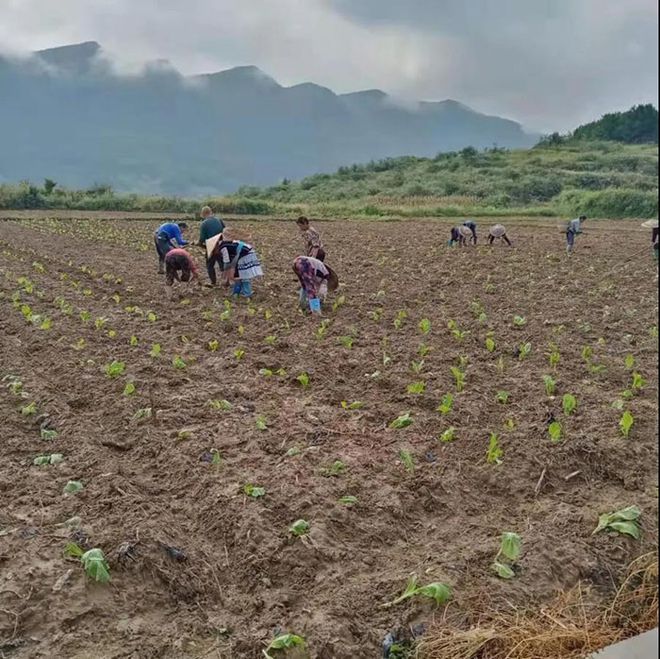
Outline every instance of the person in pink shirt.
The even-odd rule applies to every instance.
[[[185,249],[179,248],[173,248],[165,256],[165,266],[166,284],[171,287],[175,280],[183,282],[194,282],[201,286],[198,268],[193,259]]]

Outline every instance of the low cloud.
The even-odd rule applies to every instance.
[[[341,92],[377,87],[402,99],[438,100],[451,97],[483,111],[513,118],[536,130],[565,130],[610,110],[625,108],[637,102],[657,102],[658,90],[657,45],[657,3],[652,0],[425,0],[271,0],[190,0],[183,6],[179,0],[58,0],[0,0],[0,41],[8,51],[21,52],[93,39],[101,43],[118,72],[139,72],[146,61],[167,59],[184,74],[211,72],[238,65],[255,64],[286,86],[309,80]]]

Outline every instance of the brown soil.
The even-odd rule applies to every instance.
[[[224,321],[223,291],[204,289],[167,301],[150,242],[154,221],[36,219],[0,222],[0,375],[20,378],[25,398],[0,385],[0,412],[4,421],[0,478],[0,656],[91,658],[257,657],[273,635],[287,630],[305,636],[312,658],[378,658],[387,631],[436,622],[447,612],[418,597],[388,609],[380,606],[402,591],[411,572],[423,583],[442,580],[453,588],[450,615],[474,621],[481,601],[506,609],[536,607],[582,579],[592,584],[593,598],[609,598],[630,560],[657,547],[657,323],[657,286],[647,231],[624,232],[605,222],[579,239],[575,257],[567,260],[556,224],[520,223],[512,235],[517,247],[446,249],[447,222],[334,222],[321,225],[330,261],[342,279],[325,337],[317,338],[319,322],[299,313],[291,263],[301,244],[294,225],[267,221],[237,224],[254,236],[267,273],[251,307],[235,303]],[[592,535],[599,514],[634,504],[642,509],[643,540],[605,533]],[[71,541],[104,550],[113,578],[108,585],[90,583],[78,561],[63,554]],[[515,580],[501,581],[490,569],[503,530],[519,532],[524,542]],[[623,360],[631,353],[647,386],[626,405],[636,420],[628,440],[618,431],[621,412],[611,406],[631,380]],[[455,391],[450,368],[467,356],[465,391],[455,395],[454,410],[444,418],[435,410],[443,394]],[[547,397],[543,384],[551,342],[560,347],[556,398]],[[496,432],[504,452],[500,466],[486,463],[489,433]],[[545,424],[551,414],[563,424],[564,442],[551,444]],[[24,320],[20,303],[53,322],[48,331]],[[287,528],[300,517],[312,525],[307,539],[292,539]],[[568,391],[578,397],[578,413],[565,418],[560,397]],[[34,456],[56,452],[65,455],[60,465],[32,466]],[[126,374],[111,380],[102,368],[113,360],[125,361]],[[389,429],[387,423],[408,410],[415,422],[406,429]],[[418,375],[410,369],[423,342],[431,348]],[[246,482],[266,488],[265,498],[251,499],[242,493]],[[328,477],[321,471],[339,459],[346,465],[342,474]],[[62,493],[68,480],[81,480],[85,488],[73,496]],[[581,356],[585,345],[594,350],[590,362],[607,368],[596,374]],[[437,437],[452,424],[457,440],[442,444]],[[180,548],[188,560],[173,560],[164,545]],[[458,341],[446,325],[451,319],[467,335]],[[407,384],[425,381],[423,394],[407,394]],[[400,450],[413,454],[414,471],[402,465]],[[136,410],[151,407],[152,418],[134,421]],[[210,400],[229,400],[231,410],[212,409]],[[51,441],[40,438],[40,426],[60,433]],[[533,346],[528,359],[518,360],[519,344]],[[344,410],[341,401],[363,401],[361,410]],[[19,409],[34,400],[37,414],[23,416]],[[483,347],[488,331],[497,343],[493,354]],[[428,337],[417,327],[423,317],[432,321]],[[359,498],[351,508],[337,501],[346,494]],[[287,371],[285,376],[264,377],[259,369]],[[393,324],[399,309],[408,312],[399,330]],[[74,516],[82,520],[77,532],[63,523]],[[122,395],[127,380],[136,383],[135,395]],[[500,389],[511,393],[507,405],[496,401]],[[159,359],[148,355],[153,343],[163,346]],[[218,450],[222,464],[208,463],[211,449]],[[173,367],[176,354],[188,364],[184,370]],[[515,314],[527,318],[522,328],[512,324]],[[295,379],[309,373],[308,389]],[[354,336],[350,350],[338,339]],[[478,320],[477,300],[488,318]]]

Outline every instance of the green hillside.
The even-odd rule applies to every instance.
[[[544,143],[532,149],[511,151],[495,148],[479,152],[469,147],[458,152],[438,154],[435,158],[402,157],[343,167],[332,174],[319,174],[294,182],[284,181],[280,185],[262,189],[247,187],[240,188],[238,195],[243,198],[267,203],[281,211],[298,212],[324,216],[360,215],[373,216],[421,216],[486,215],[571,215],[581,211],[593,217],[656,217],[658,210],[658,147],[654,145],[635,145],[572,139],[555,145]]]

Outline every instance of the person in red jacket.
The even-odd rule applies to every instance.
[[[174,248],[167,252],[165,256],[165,266],[166,284],[171,287],[175,281],[197,283],[197,285],[201,285],[198,268],[194,261],[187,251],[181,248]]]

